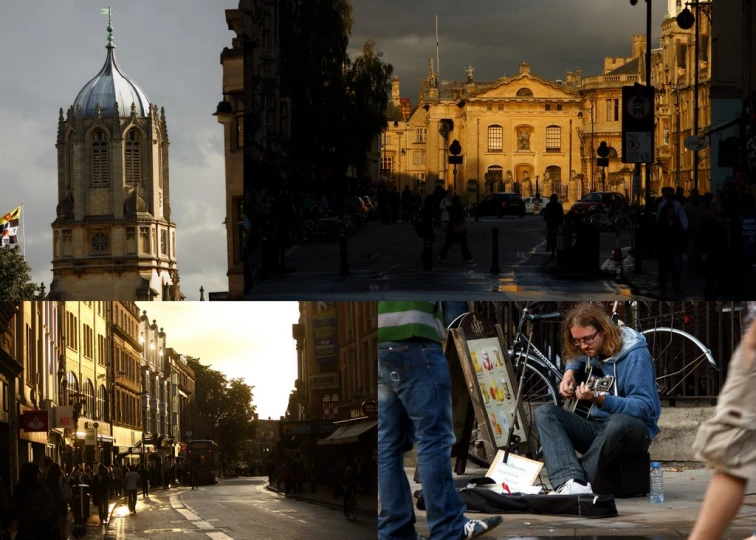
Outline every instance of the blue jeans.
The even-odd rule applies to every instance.
[[[642,420],[631,416],[619,413],[613,414],[603,421],[593,419],[587,420],[572,412],[552,404],[545,404],[536,409],[535,420],[543,450],[545,464],[551,484],[556,488],[572,478],[593,483],[601,470],[621,456],[643,454],[647,452],[650,442],[647,428]],[[582,458],[577,458],[576,451],[582,454]]]
[[[404,454],[417,442],[418,466],[424,495],[431,538],[455,540],[462,537],[463,528],[467,520],[463,514],[466,508],[454,487],[451,466],[451,447],[455,441],[452,422],[451,381],[448,364],[439,343],[421,340],[380,344],[378,348],[378,481],[381,500],[381,509],[378,519],[379,540],[416,540],[413,499],[403,465]]]

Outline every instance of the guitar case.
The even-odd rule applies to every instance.
[[[464,488],[457,490],[469,512],[478,512],[488,514],[496,514],[523,513],[551,515],[576,516],[588,518],[599,518],[614,517],[618,515],[613,495],[594,494],[550,495],[500,494],[486,488]],[[423,491],[419,490],[414,494],[417,498],[417,509],[425,510]]]

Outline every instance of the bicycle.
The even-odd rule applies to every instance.
[[[632,219],[628,216],[626,212],[621,211],[617,211],[612,213],[607,213],[601,212],[591,215],[587,220],[589,224],[598,225],[603,230],[626,232],[632,228]]]
[[[345,515],[349,521],[356,521],[358,517],[358,508],[356,494],[356,489],[345,494],[346,499],[345,500],[346,508]]]
[[[563,367],[558,356],[556,363],[539,350],[532,338],[535,321],[562,318],[563,312],[534,313],[527,304],[522,309],[509,353],[518,383],[522,377],[524,418],[520,419],[529,442],[530,452],[537,460],[542,453],[537,430],[533,421],[535,409],[546,403],[551,403],[562,406],[562,399],[558,392],[559,386],[563,378]],[[656,374],[657,389],[661,397],[669,396],[689,377],[703,366],[720,371],[709,349],[698,338],[685,331],[673,327],[674,315],[657,316],[642,320],[638,316],[638,302],[630,302],[635,329],[644,335],[653,360]],[[472,462],[484,467],[491,465],[488,456],[495,456],[497,448],[484,448],[490,441],[472,438],[468,457]],[[611,318],[617,325],[624,326],[618,315],[618,302],[614,302]],[[531,322],[529,332],[525,332],[527,322]],[[660,325],[669,319],[670,326]],[[669,384],[671,378],[675,385]]]

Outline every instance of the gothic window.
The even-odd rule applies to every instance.
[[[531,89],[527,88],[522,88],[517,91],[516,96],[519,97],[533,97],[533,93]]]
[[[145,253],[150,253],[149,227],[140,227],[140,235],[141,251]]]
[[[417,150],[413,152],[413,165],[425,165],[426,163],[426,151],[424,150]]]
[[[417,128],[416,131],[416,142],[421,143],[426,142],[427,132],[427,128]]]
[[[161,249],[161,254],[166,255],[167,255],[167,231],[163,229],[162,231],[161,229],[160,245]]]
[[[107,233],[103,232],[96,232],[90,237],[91,251],[94,253],[108,253],[110,250],[109,241],[109,237]]]
[[[561,128],[558,126],[548,126],[546,129],[546,152],[561,152]]]
[[[109,185],[109,168],[108,143],[104,130],[96,130],[92,135],[91,157],[92,169],[92,186],[105,186]]]
[[[136,128],[128,131],[125,140],[125,157],[124,161],[126,184],[134,186],[140,183],[141,172],[140,159],[140,135]]]
[[[501,152],[503,149],[503,127],[499,125],[493,125],[488,127],[488,152]]]
[[[136,253],[136,248],[137,244],[136,239],[136,227],[128,227],[125,229],[126,249],[127,253]]]

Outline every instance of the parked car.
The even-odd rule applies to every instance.
[[[542,197],[541,198],[531,197],[523,197],[522,199],[525,206],[526,214],[534,215],[540,213],[545,206],[547,204],[548,200]]]
[[[473,214],[476,220],[484,216],[492,216],[501,217],[505,215],[516,215],[520,217],[524,217],[526,212],[525,205],[522,198],[516,193],[500,193],[491,193],[473,208]]]
[[[580,215],[589,215],[601,211],[610,211],[619,209],[626,206],[628,202],[626,198],[623,194],[616,192],[591,192],[586,194],[578,201],[571,206],[571,211]]]

